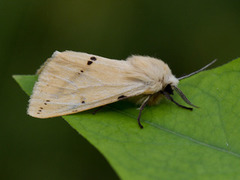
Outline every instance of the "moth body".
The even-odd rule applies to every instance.
[[[174,89],[172,87],[177,86],[179,82],[177,78],[173,75],[168,65],[161,60],[154,58],[146,56],[132,56],[127,59],[127,61],[130,64],[131,70],[126,72],[126,76],[130,79],[134,79],[132,80],[137,81],[143,82],[145,86],[145,90],[141,95],[131,98],[138,104],[142,104],[145,99],[150,95],[154,95],[148,100],[148,105],[157,105],[163,96],[164,95],[160,92],[168,85],[170,85],[172,89]]]

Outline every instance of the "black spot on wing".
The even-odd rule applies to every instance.
[[[89,58],[92,60],[95,61],[97,60],[97,58],[93,56]]]
[[[83,70],[79,70],[81,71],[77,72],[78,75],[82,75],[80,74],[84,72]]]
[[[85,104],[85,101],[82,101],[82,104]]]
[[[87,65],[91,65],[93,62],[92,61],[88,61],[87,64]]]
[[[128,97],[124,95],[122,95],[118,97],[118,100],[124,99]]]

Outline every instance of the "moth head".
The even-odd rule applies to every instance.
[[[187,107],[180,104],[175,101],[174,100],[171,96],[172,95],[173,95],[175,91],[179,94],[182,99],[189,105],[193,107],[197,107],[196,108],[198,107],[196,106],[190,102],[184,94],[176,85],[170,83],[168,84],[167,84],[163,90],[161,92],[166,98],[173,102],[177,105],[183,108],[191,110],[193,109],[191,107]]]
[[[161,92],[165,97],[173,102],[179,106],[186,109],[192,110],[193,109],[179,104],[173,100],[173,98],[169,95],[173,95],[173,92],[176,91],[185,102],[189,105],[193,107],[198,107],[194,105],[187,99],[187,98],[184,94],[177,86],[178,82],[183,79],[186,78],[187,78],[200,72],[204,70],[215,62],[217,61],[215,60],[213,61],[202,68],[194,72],[182,77],[176,78],[172,75],[169,76],[167,82],[165,82],[165,85],[162,91]]]
[[[164,89],[163,91],[169,94],[173,95],[174,88],[171,84],[167,84],[167,85]]]
[[[163,91],[164,91],[170,94],[173,94],[174,87],[178,87],[177,86],[179,82],[179,81],[175,76],[170,73],[166,75],[165,75],[163,79],[164,79],[163,82]]]

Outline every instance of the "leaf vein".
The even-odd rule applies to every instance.
[[[143,119],[140,121],[143,121],[148,124],[156,128],[166,132],[174,135],[179,137],[190,141],[203,146],[219,151],[226,153],[227,153],[236,157],[240,158],[240,154],[230,151],[226,149],[209,144],[205,143],[201,141],[190,137],[177,132],[171,130],[163,127],[152,122]],[[114,110],[116,112],[123,115],[127,116],[131,118],[136,119],[136,117],[126,112],[124,112],[116,108],[111,106],[110,108]]]

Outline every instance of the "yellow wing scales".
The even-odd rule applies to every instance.
[[[39,71],[40,75],[38,81],[35,85],[28,109],[28,114],[35,117],[41,118],[45,118],[69,114],[82,111],[107,104],[118,101],[123,96],[129,97],[138,95],[145,91],[146,89],[144,85],[141,81],[136,81],[126,78],[126,73],[131,70],[130,65],[125,61],[114,60],[88,54],[69,51],[63,52],[55,52],[52,57],[43,65]]]

